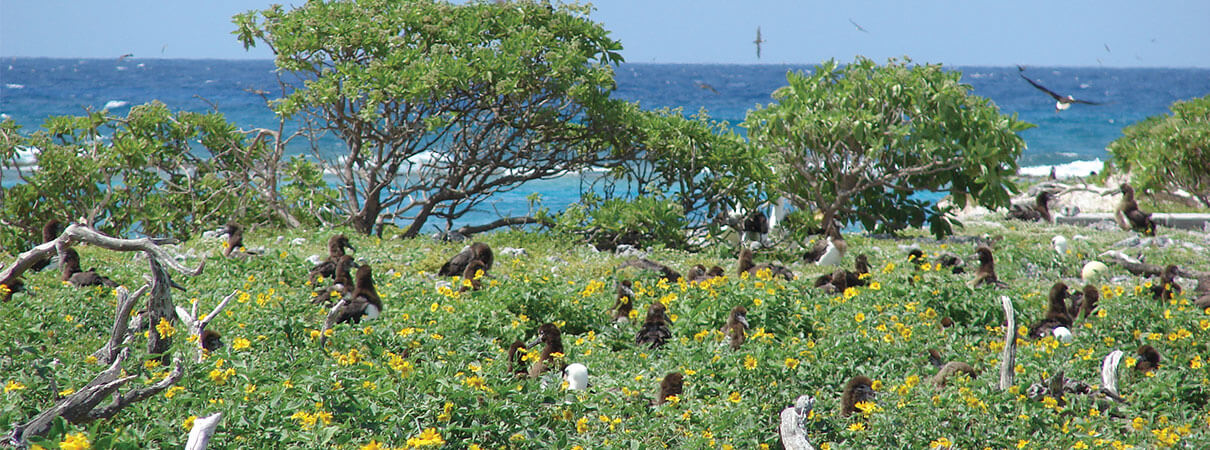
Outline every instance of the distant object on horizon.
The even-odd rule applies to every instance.
[[[761,56],[761,47],[762,43],[767,42],[762,39],[761,30],[759,25],[756,32],[756,38],[753,42],[756,47],[756,54],[758,61]]]
[[[1024,66],[1018,65],[1019,76],[1036,88],[1046,93],[1056,100],[1055,109],[1056,113],[1070,108],[1071,104],[1076,103],[1095,105],[1101,105],[1101,103],[1077,99],[1070,95],[1061,95],[1041,85],[1035,81],[1025,76],[1023,73],[1025,69]]]
[[[133,57],[135,55],[132,53],[127,53],[118,57],[118,61],[120,62],[127,58]]]
[[[857,23],[851,18],[847,20],[859,31],[864,32],[868,34],[869,32],[863,27]]]

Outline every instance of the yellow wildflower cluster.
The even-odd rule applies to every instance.
[[[594,279],[589,281],[585,288],[580,293],[581,297],[590,297],[598,293],[602,292],[605,285],[606,284],[602,281]]]
[[[413,364],[405,359],[401,356],[388,351],[385,355],[388,359],[388,365],[395,371],[400,373],[401,377],[407,377],[414,369]]]
[[[83,433],[71,433],[66,435],[64,440],[59,443],[59,448],[63,450],[86,450],[91,448],[91,443]]]
[[[446,442],[435,428],[426,428],[419,436],[408,438],[407,445],[410,448],[414,447],[437,446],[443,446]]]
[[[232,347],[233,350],[238,351],[245,350],[249,348],[251,343],[248,339],[242,337],[238,337],[233,340]]]
[[[162,338],[169,338],[175,334],[176,330],[164,317],[161,317],[159,322],[156,326],[156,330]]]
[[[356,348],[354,348],[345,353],[334,351],[332,356],[335,357],[339,365],[344,366],[350,366],[356,364],[362,360],[362,356]]]
[[[6,384],[4,388],[4,393],[6,394],[12,391],[24,390],[27,386],[22,383],[17,381],[9,380]]]
[[[309,429],[321,422],[325,425],[330,425],[333,417],[331,413],[322,410],[323,404],[321,403],[317,403],[315,413],[309,413],[305,411],[297,411],[288,418],[298,421],[300,426],[305,429]]]

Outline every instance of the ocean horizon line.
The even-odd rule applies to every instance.
[[[1042,65],[1027,63],[1009,63],[1002,65],[952,63],[933,61],[923,61],[912,59],[913,64],[940,64],[944,67],[977,68],[1013,68],[1020,66],[1036,68],[1079,69],[1145,70],[1158,69],[1210,70],[1210,64],[1203,66],[1126,66],[1104,65]],[[166,57],[150,56],[146,57],[132,56],[122,58],[116,57],[85,57],[0,55],[0,59],[24,59],[90,61],[142,60],[153,61],[183,61],[248,62],[272,62],[275,58],[237,58],[203,57],[194,58],[186,57]],[[676,66],[730,66],[753,67],[804,66],[815,66],[821,62],[764,62],[746,63],[724,62],[639,62],[623,61],[617,65]],[[842,59],[836,58],[841,63],[847,62]]]

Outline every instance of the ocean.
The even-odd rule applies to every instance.
[[[275,117],[255,91],[279,92],[272,61],[221,60],[4,58],[0,63],[0,117],[10,117],[30,133],[48,117],[106,108],[121,116],[132,106],[159,99],[174,110],[206,111],[215,105],[229,120],[242,127],[272,127]],[[1102,105],[1077,105],[1056,114],[1053,100],[1020,78],[1016,67],[954,67],[949,68],[963,72],[962,81],[972,86],[974,94],[991,99],[1005,114],[1015,114],[1038,127],[1021,133],[1028,145],[1019,163],[1024,173],[1045,174],[1055,165],[1060,175],[1084,175],[1109,157],[1104,147],[1120,136],[1122,128],[1153,115],[1165,113],[1172,102],[1210,94],[1210,69],[1164,68],[1026,67],[1026,75],[1053,90]],[[772,103],[771,92],[784,85],[786,71],[811,69],[809,65],[656,64],[626,63],[616,67],[616,97],[637,102],[644,108],[680,107],[689,115],[704,107],[713,118],[737,125],[754,105]],[[500,214],[522,215],[528,211],[527,195],[540,193],[544,205],[556,211],[577,200],[585,183],[578,175],[570,175],[558,179],[535,182],[492,198],[483,208],[455,222],[455,226],[494,219]],[[334,140],[323,144],[323,151],[335,157],[341,150]],[[445,225],[429,222],[426,230]]]

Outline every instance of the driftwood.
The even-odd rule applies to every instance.
[[[109,364],[115,360],[121,347],[132,335],[129,327],[131,312],[135,303],[147,290],[148,286],[144,285],[132,294],[123,285],[117,288],[118,305],[110,338],[104,346],[92,354],[101,364]]]
[[[237,296],[238,292],[237,290],[223,299],[209,314],[199,319],[197,315],[198,303],[193,303],[191,311],[186,311],[183,307],[175,306],[175,312],[185,325],[190,335],[197,337],[196,344],[196,361],[201,363],[204,353],[202,334],[206,327],[226,306],[231,300]]]
[[[321,349],[325,347],[328,333],[334,326],[343,308],[348,304],[350,299],[348,297],[344,297],[339,301],[330,309],[320,333],[320,347]]]
[[[1106,356],[1102,363],[1101,373],[1102,383],[1100,390],[1108,396],[1118,401],[1124,401],[1120,395],[1117,385],[1117,369],[1123,354],[1122,350],[1115,350]]]
[[[814,398],[803,395],[797,398],[795,405],[785,408],[781,413],[779,431],[783,446],[786,450],[816,450],[807,439],[804,423],[813,408]]]
[[[184,376],[184,369],[178,360],[175,365],[172,374],[150,387],[135,389],[124,394],[115,393],[120,387],[137,376],[120,377],[123,363],[128,355],[128,349],[122,349],[113,362],[90,382],[78,391],[57,402],[56,405],[42,412],[26,423],[15,426],[13,430],[6,438],[8,444],[19,447],[24,446],[29,436],[41,436],[49,430],[55,417],[62,417],[72,424],[85,424],[100,419],[108,419],[127,406],[155,395],[179,381]],[[108,405],[98,408],[99,403],[112,395],[113,399]]]
[[[220,412],[211,415],[195,419],[193,426],[189,433],[187,442],[184,448],[186,450],[202,450],[206,448],[218,425],[222,417],[222,413]]]
[[[1013,383],[1015,372],[1015,360],[1017,333],[1013,307],[1011,299],[1006,296],[1001,296],[1000,300],[1005,313],[1006,319],[1005,341],[1001,356],[1000,371],[1000,375],[998,387],[999,390],[1007,390]]]
[[[28,437],[44,435],[49,429],[55,417],[61,417],[74,424],[84,424],[100,419],[108,419],[127,406],[154,396],[176,383],[184,376],[185,370],[180,360],[172,361],[173,370],[167,377],[150,386],[135,389],[119,394],[118,389],[136,376],[122,376],[122,364],[128,356],[130,349],[124,345],[132,334],[129,321],[135,303],[147,290],[151,292],[147,306],[149,329],[149,354],[162,355],[161,360],[166,364],[172,360],[167,353],[172,341],[160,336],[155,326],[161,317],[170,318],[176,316],[170,297],[171,281],[160,263],[189,276],[196,276],[203,270],[204,262],[195,269],[187,268],[177,262],[160,244],[171,241],[149,239],[119,239],[104,235],[89,227],[72,223],[59,237],[18,255],[17,260],[0,271],[0,280],[10,280],[18,277],[38,261],[56,251],[61,254],[74,243],[85,243],[116,251],[141,251],[147,254],[151,273],[150,282],[130,295],[125,287],[118,287],[118,304],[110,339],[92,355],[109,366],[85,386],[23,424],[16,425],[6,439],[10,445],[21,447],[27,445]],[[102,401],[111,397],[110,404],[98,407]]]

